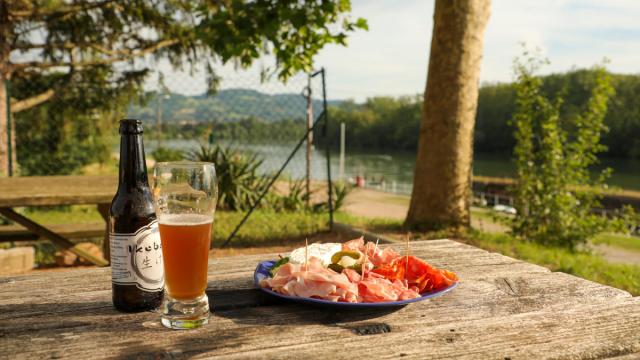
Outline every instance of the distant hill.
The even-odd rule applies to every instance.
[[[249,89],[225,89],[212,96],[203,95],[189,96],[178,94],[171,94],[167,97],[161,99],[162,118],[163,122],[231,122],[253,117],[259,120],[271,122],[289,119],[303,119],[306,115],[306,100],[302,95],[289,93],[272,95]],[[158,103],[155,93],[150,93],[148,102],[143,106],[130,106],[127,116],[155,122]],[[322,107],[322,99],[313,99],[314,114],[320,114]],[[331,104],[336,104],[341,101],[331,101]]]

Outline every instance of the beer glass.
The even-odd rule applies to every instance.
[[[211,238],[211,231],[217,199],[217,184],[214,164],[204,162],[188,162],[157,162],[154,172],[154,194],[156,214],[158,219],[165,273],[165,294],[161,309],[161,321],[164,326],[175,329],[190,329],[200,327],[208,322],[209,306],[205,292],[207,285],[207,269]]]

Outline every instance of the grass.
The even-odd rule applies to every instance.
[[[303,240],[306,236],[328,230],[328,215],[308,212],[277,212],[262,210],[256,210],[242,227],[230,244],[235,247],[278,245]],[[227,238],[244,216],[244,212],[231,212],[221,211],[216,213],[213,232],[213,240],[214,246],[220,246]]]
[[[632,251],[640,252],[640,238],[636,236],[630,236],[618,234],[603,233],[596,236],[592,241],[593,244],[604,244],[621,248]]]
[[[611,264],[598,255],[587,252],[571,252],[565,249],[546,247],[533,243],[518,240],[506,234],[492,234],[473,232],[467,237],[466,242],[484,249],[520,259],[546,267],[553,271],[560,271],[628,291],[635,296],[640,295],[640,265]]]
[[[511,219],[510,215],[505,214],[494,211],[490,209],[478,208],[471,208],[471,217],[473,218],[480,219],[484,221],[496,223],[504,225],[509,225]]]
[[[86,205],[74,205],[72,206],[40,207],[35,208],[24,208],[21,212],[27,217],[39,223],[48,224],[67,224],[71,223],[75,224],[92,223],[103,222],[103,219],[97,210],[96,206]]]

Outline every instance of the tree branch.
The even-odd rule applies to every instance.
[[[11,105],[11,113],[17,113],[24,110],[34,107],[47,101],[56,94],[52,88],[44,92],[26,99],[18,101],[12,98]]]
[[[49,49],[47,48],[56,49],[70,49],[81,46],[75,43],[67,42],[62,43],[42,44],[29,44],[25,43],[21,44],[16,44],[12,50],[17,50],[26,51],[36,49]]]
[[[32,19],[42,18],[47,16],[51,16],[55,17],[59,16],[63,16],[77,12],[90,10],[108,5],[117,0],[106,0],[92,4],[89,3],[70,5],[65,6],[55,10],[49,11],[41,11],[37,8],[28,10],[8,10],[9,20],[15,20],[28,18]]]
[[[58,67],[83,67],[110,64],[145,55],[157,51],[161,49],[178,43],[178,41],[174,39],[170,39],[160,41],[153,45],[141,50],[136,51],[128,50],[110,50],[97,45],[91,45],[95,50],[113,56],[106,58],[86,61],[50,62],[45,62],[33,61],[29,62],[12,64],[11,66],[14,71],[29,68],[48,69]]]

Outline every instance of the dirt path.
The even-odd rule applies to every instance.
[[[619,248],[619,247],[610,246],[603,244],[592,245],[592,246],[596,252],[600,254],[608,261],[614,263],[633,264],[640,265],[640,252],[636,252]]]
[[[407,214],[410,199],[408,196],[391,194],[369,189],[355,188],[346,199],[345,204],[344,211],[354,215],[375,218],[388,218],[400,220],[404,220]],[[472,227],[485,232],[502,233],[508,231],[507,227],[499,223],[491,221],[482,217],[476,217],[472,216]],[[486,210],[474,209],[473,212],[487,212]]]
[[[344,211],[354,215],[373,218],[388,218],[401,220],[405,218],[407,214],[409,203],[409,197],[391,194],[378,191],[360,188],[354,188],[349,194],[345,202]]]

